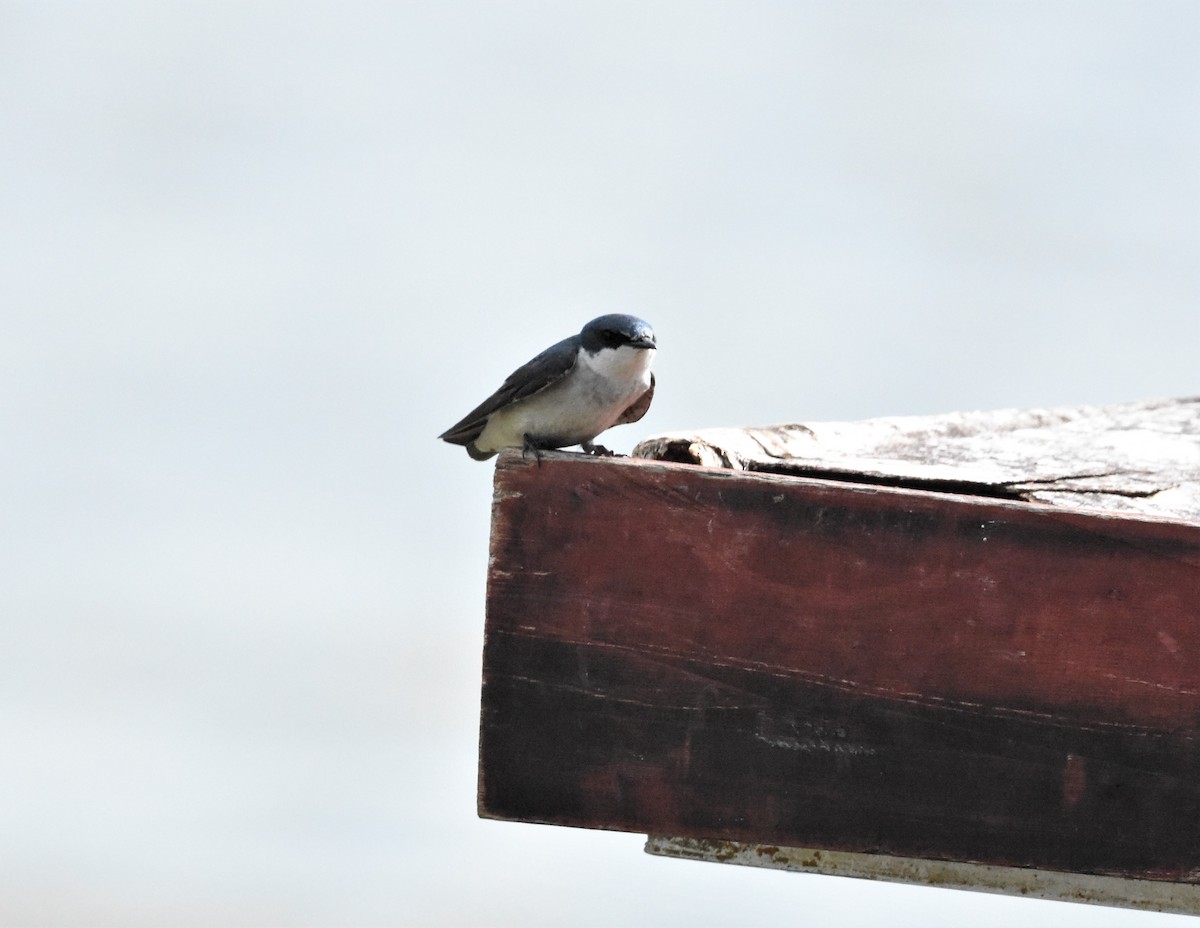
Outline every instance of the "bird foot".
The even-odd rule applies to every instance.
[[[591,455],[601,457],[614,457],[619,455],[602,445],[595,444],[589,441],[583,441],[580,445],[584,452]]]
[[[525,460],[531,454],[532,454],[538,467],[541,465],[541,450],[533,441],[529,435],[525,435],[523,440],[522,451],[522,459]]]

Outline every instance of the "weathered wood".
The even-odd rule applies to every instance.
[[[484,816],[661,834],[1200,883],[1200,526],[990,499],[635,460],[602,460],[548,452],[539,464],[509,452],[497,463],[483,685],[479,809]]]
[[[819,422],[744,429],[713,429],[657,435],[637,445],[635,456],[745,470],[813,476],[1050,503],[1061,507],[1095,508],[1200,521],[1200,397],[1108,406],[956,413],[919,417],[887,417],[854,422]]]

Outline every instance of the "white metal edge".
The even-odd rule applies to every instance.
[[[754,844],[727,841],[661,836],[648,836],[645,852],[658,856],[725,863],[1002,894],[1050,900],[1094,904],[1200,916],[1200,885],[967,863]]]

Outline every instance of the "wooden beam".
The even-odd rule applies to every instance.
[[[539,463],[506,452],[497,462],[482,699],[479,812],[482,816],[697,838],[1200,884],[1200,524],[1059,509],[1039,504],[636,460],[547,453]]]

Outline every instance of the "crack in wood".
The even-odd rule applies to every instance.
[[[802,476],[839,482],[899,489],[919,490],[959,495],[966,495],[1017,501],[1028,501],[1027,495],[1013,488],[1010,484],[934,478],[902,477],[807,466],[793,460],[789,463],[782,462],[777,465],[762,461],[744,461],[744,469],[753,473],[764,473],[783,476]]]

